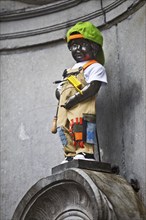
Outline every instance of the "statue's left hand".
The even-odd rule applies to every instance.
[[[100,88],[101,84],[101,82],[97,81],[92,81],[92,82],[88,84],[81,90],[82,92],[82,94],[78,92],[74,95],[69,98],[62,107],[66,108],[64,109],[69,109],[73,107],[79,103],[84,101],[96,95],[98,92]]]
[[[78,103],[77,100],[77,96],[75,95],[73,96],[72,96],[66,101],[64,105],[62,105],[60,106],[66,108],[64,109],[69,109],[76,105]]]

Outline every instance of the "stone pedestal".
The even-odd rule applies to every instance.
[[[83,220],[132,220],[130,219],[137,220],[145,219],[146,212],[144,207],[129,183],[119,175],[113,174],[111,171],[110,165],[96,162],[87,162],[78,160],[52,168],[52,175],[38,181],[26,194],[19,204],[13,216],[12,220]],[[93,170],[90,170],[92,166]]]

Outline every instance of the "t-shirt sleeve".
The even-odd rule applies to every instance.
[[[93,81],[99,81],[106,84],[107,82],[107,75],[105,69],[102,65],[98,64],[96,64],[98,65],[94,64],[90,66],[85,70],[85,75],[84,73],[87,84],[88,83],[89,83]]]

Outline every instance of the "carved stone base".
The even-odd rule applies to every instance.
[[[140,220],[145,219],[146,213],[144,206],[128,182],[120,176],[111,173],[107,173],[84,169],[75,168],[71,168],[61,172],[42,179],[37,182],[26,194],[19,204],[13,216],[12,220],[98,220]],[[75,162],[77,163],[72,163],[72,165],[77,166],[85,166],[82,161]],[[65,164],[58,167],[59,168],[54,168],[52,172],[56,172],[59,169],[67,166]],[[71,167],[71,162],[67,164]]]

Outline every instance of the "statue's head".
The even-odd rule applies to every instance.
[[[74,59],[78,62],[89,60],[96,60],[103,65],[104,63],[104,54],[102,48],[103,42],[103,38],[101,33],[92,23],[88,22],[78,22],[78,23],[68,30],[66,37],[68,45],[68,47],[70,50]]]

